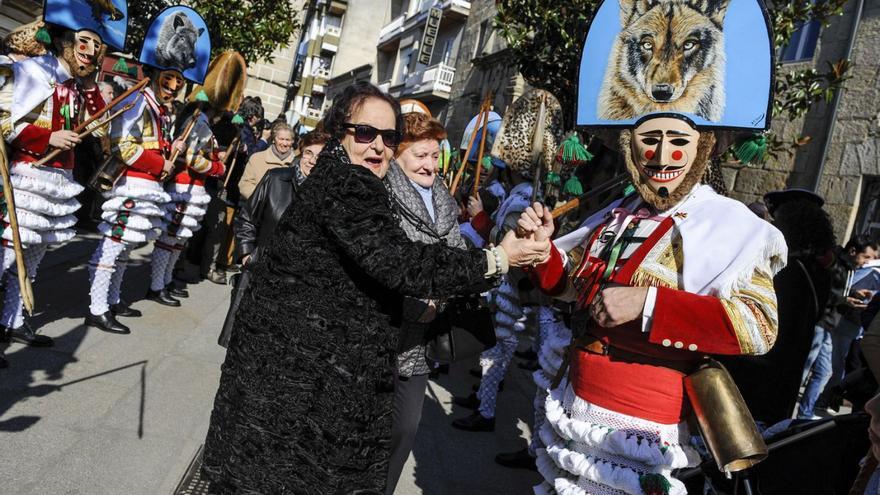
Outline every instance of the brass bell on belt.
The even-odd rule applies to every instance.
[[[684,385],[694,411],[704,441],[721,471],[728,475],[752,467],[766,458],[768,454],[768,449],[738,389],[728,371],[717,361],[710,359],[697,370],[684,378]]]

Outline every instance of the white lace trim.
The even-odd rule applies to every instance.
[[[175,183],[167,188],[167,191],[173,202],[186,202],[195,205],[206,205],[210,202],[210,198],[203,186],[188,184],[177,184]]]
[[[658,469],[646,466],[644,471],[638,472],[632,467],[604,458],[599,450],[589,454],[567,448],[565,441],[555,436],[553,429],[546,425],[539,433],[546,446],[545,451],[556,466],[578,477],[630,494],[639,495],[643,493],[641,487],[640,476],[648,473],[659,474],[665,477],[670,484],[669,495],[686,495],[687,491],[682,482],[671,477],[671,469]],[[587,493],[581,486],[574,487],[569,479],[566,483],[566,478],[555,478],[555,485],[558,493]]]
[[[170,196],[163,190],[161,185],[155,181],[134,177],[123,176],[117,183],[110,192],[104,194],[108,199],[116,197],[123,198],[131,198],[137,200],[149,201],[158,204],[163,204],[170,201]]]
[[[73,198],[83,191],[83,187],[75,181],[71,170],[56,168],[38,168],[28,163],[18,162],[12,165],[10,180],[15,191],[21,190],[28,191],[40,196],[46,196],[62,200]]]
[[[583,443],[609,453],[640,462],[652,467],[676,469],[696,465],[700,459],[696,451],[680,439],[688,438],[687,427],[684,422],[674,425],[665,425],[614,412],[590,403],[576,396],[567,383],[563,382],[558,388],[549,392],[545,406],[548,422],[563,440]],[[563,396],[568,407],[563,406]]]

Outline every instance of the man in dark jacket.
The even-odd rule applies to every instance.
[[[300,140],[300,157],[295,160],[292,166],[273,169],[266,173],[247,202],[243,204],[236,217],[233,224],[236,242],[236,259],[245,266],[259,256],[260,248],[265,248],[274,231],[278,221],[295,197],[297,189],[310,173],[329,136],[319,131],[311,131]],[[219,341],[220,345],[227,346],[235,313],[245,289],[249,282],[249,274],[245,268],[237,284]]]

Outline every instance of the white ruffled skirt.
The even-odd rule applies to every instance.
[[[688,444],[690,436],[686,423],[665,425],[618,413],[590,403],[577,396],[564,379],[559,388],[549,391],[544,406],[546,420],[538,432],[545,448],[537,450],[537,468],[547,481],[535,489],[536,493],[548,493],[552,490],[561,495],[643,495],[647,486],[665,486],[670,495],[683,495],[687,493],[683,483],[671,476],[672,470],[697,465],[700,461],[699,454]]]
[[[192,184],[182,184],[172,183],[166,188],[171,200],[163,206],[163,224],[162,229],[165,234],[171,237],[175,237],[183,241],[192,237],[195,231],[199,230],[201,226],[200,222],[206,214],[207,206],[211,199],[203,186]]]
[[[98,227],[99,231],[105,236],[128,243],[135,244],[152,240],[159,236],[159,229],[163,226],[162,218],[164,213],[163,206],[170,201],[170,197],[163,189],[161,183],[146,179],[124,176],[116,184],[110,192],[104,194],[107,200],[102,206],[102,217],[103,221]]]
[[[72,170],[46,167],[37,167],[25,162],[17,162],[12,165],[10,177],[13,188],[20,234],[23,245],[65,242],[75,236],[74,226],[77,220],[74,214],[81,204],[74,198],[85,189],[74,180]],[[8,241],[13,239],[6,201],[2,200],[3,225],[2,238]]]

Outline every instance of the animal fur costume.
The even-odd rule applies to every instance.
[[[532,270],[532,279],[546,294],[575,305],[570,324],[573,336],[560,372],[546,385],[543,423],[534,434],[539,436],[536,464],[545,481],[535,488],[535,493],[570,495],[681,495],[687,492],[682,482],[672,476],[673,470],[695,466],[702,460],[691,446],[690,407],[684,393],[683,379],[709,354],[753,355],[766,353],[774,343],[778,326],[777,304],[772,278],[784,266],[788,250],[780,232],[753,214],[742,203],[723,197],[706,184],[712,155],[716,151],[715,127],[739,127],[722,121],[706,122],[719,112],[696,117],[683,110],[668,110],[660,114],[629,112],[611,122],[594,120],[593,107],[580,108],[581,102],[594,102],[601,87],[580,85],[578,116],[589,126],[621,128],[617,141],[636,190],[589,217],[577,230],[553,241],[550,259]],[[645,295],[644,305],[636,319],[614,326],[602,326],[608,287],[617,287],[617,294]],[[597,18],[614,19],[612,28],[592,22],[583,53],[595,53],[590,45],[606,33],[617,42],[632,35],[626,28],[617,35],[619,19],[606,11],[597,13]],[[664,13],[696,17],[701,5],[670,0]],[[760,14],[762,6],[751,0],[732,0],[725,19],[738,16],[746,9]],[[620,14],[647,15],[657,4],[620,1]],[[757,88],[749,101],[735,103],[759,114],[766,111],[768,100],[760,101]],[[759,25],[748,45],[767,51],[766,31]],[[649,50],[659,40],[642,37],[643,63],[657,62]],[[755,57],[756,68],[771,72],[772,56]],[[713,81],[731,94],[730,78]],[[618,2],[605,2],[598,9],[618,9]],[[756,118],[754,131],[770,123]],[[769,94],[769,79],[758,84]],[[724,107],[719,114],[737,114]],[[727,47],[736,47],[735,40],[727,40]],[[552,352],[541,355],[554,361]]]
[[[43,54],[15,62],[5,57],[0,58],[0,131],[8,146],[11,178],[16,204],[16,210],[28,277],[34,280],[39,265],[49,245],[68,241],[74,236],[75,212],[81,206],[75,198],[84,188],[73,179],[74,151],[70,148],[38,168],[35,163],[54,150],[49,144],[53,133],[63,130],[72,130],[81,122],[102,109],[105,104],[97,85],[85,90],[80,78],[88,78],[99,66],[105,47],[98,32],[103,30],[102,20],[90,19],[83,25],[73,18],[63,25],[34,24],[7,39],[7,48],[20,55],[36,55],[41,51],[24,35],[39,33],[48,36],[51,47]],[[11,246],[12,234],[4,200],[3,207],[3,228],[2,271],[6,288],[0,325],[19,330],[24,323],[17,271],[13,265],[15,253]],[[52,1],[46,3],[46,16],[71,7],[66,1]],[[106,132],[101,128],[93,134],[100,135]]]

